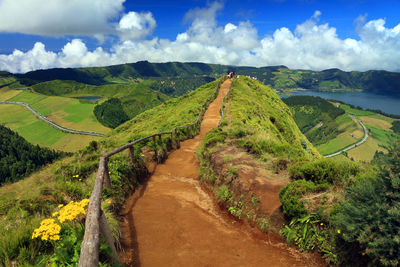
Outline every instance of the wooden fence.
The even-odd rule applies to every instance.
[[[153,143],[156,143],[156,138],[161,138],[162,135],[169,135],[173,144],[174,134],[177,139],[177,147],[179,147],[179,130],[192,128],[197,129],[200,125],[206,108],[210,102],[210,98],[215,98],[219,92],[219,88],[226,78],[221,78],[216,87],[215,91],[207,97],[201,108],[199,115],[194,123],[184,126],[179,126],[174,128],[169,132],[161,132],[135,140],[123,146],[119,147],[100,157],[98,170],[90,200],[86,217],[85,226],[85,232],[81,248],[80,258],[78,267],[87,267],[98,266],[99,260],[100,237],[103,235],[107,244],[108,244],[112,251],[112,259],[113,263],[119,262],[117,251],[115,245],[114,239],[104,213],[101,209],[101,205],[103,186],[112,189],[109,175],[108,164],[108,158],[129,148],[130,157],[134,160],[134,145],[146,140],[152,139]],[[155,145],[155,156],[157,159],[157,148]],[[223,107],[221,107],[222,116],[223,118]]]

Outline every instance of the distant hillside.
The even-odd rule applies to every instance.
[[[196,87],[209,81],[202,78],[212,79],[219,76],[229,70],[235,70],[238,74],[254,76],[265,84],[278,91],[284,91],[292,89],[306,89],[326,91],[361,91],[363,90],[376,93],[390,95],[400,95],[400,73],[393,72],[372,70],[364,72],[353,71],[349,72],[342,71],[338,69],[330,69],[322,71],[298,70],[293,70],[283,66],[271,66],[258,68],[254,67],[198,63],[182,63],[178,62],[158,63],[152,63],[145,61],[141,61],[136,63],[117,65],[104,67],[53,69],[32,71],[24,74],[18,74],[10,77],[14,77],[14,81],[26,86],[30,86],[38,83],[55,80],[72,80],[81,83],[92,85],[101,85],[113,83],[131,83],[138,79],[155,80],[162,78],[175,79],[189,78],[194,79],[200,79],[201,84],[196,84]],[[188,91],[187,90],[177,93],[173,93],[167,90],[163,93],[176,96]],[[9,75],[7,72],[0,72],[0,88],[2,78]]]
[[[0,185],[6,182],[14,182],[30,174],[38,169],[42,166],[50,163],[56,159],[60,158],[63,154],[46,148],[42,148],[37,145],[32,145],[19,135],[8,128],[0,125]]]
[[[314,145],[319,145],[333,139],[340,133],[339,128],[339,123],[335,120],[346,112],[344,110],[336,107],[326,100],[319,97],[307,96],[293,96],[282,100],[292,109],[292,111],[294,120],[301,130]]]
[[[53,69],[32,71],[25,74],[21,74],[15,75],[19,78],[22,78],[30,80],[32,84],[46,81],[57,80],[72,80],[77,82],[95,85],[100,85],[112,83],[129,82],[133,79],[139,78],[158,77],[181,77],[206,76],[210,75],[216,77],[218,73],[225,72],[226,66],[198,63],[182,63],[178,62],[160,63],[152,63],[145,61],[141,61],[136,63],[127,64],[104,67],[80,68],[65,68],[67,69],[57,68]]]

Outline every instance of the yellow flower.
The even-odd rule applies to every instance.
[[[61,204],[57,206],[59,207],[57,208],[61,208],[65,205]]]
[[[321,223],[319,224],[322,226],[325,224]]]
[[[41,237],[42,240],[49,240],[47,239],[54,240],[59,240],[59,234],[61,230],[61,226],[56,223],[55,220],[50,218],[51,219],[46,219],[42,221],[39,228],[35,229],[32,235],[32,239],[42,236]]]
[[[85,208],[88,204],[89,203],[89,199],[84,199],[79,202],[76,202],[72,201],[66,205],[66,206],[61,209],[58,218],[58,220],[62,223],[65,221],[71,221],[78,217],[81,214],[85,214]]]
[[[362,256],[363,256],[367,253],[364,252],[362,252]]]
[[[52,215],[52,217],[57,217],[59,214],[59,212],[54,212]]]
[[[107,204],[111,204],[111,200],[107,200]]]
[[[339,228],[337,231],[337,234],[341,234],[341,230]]]

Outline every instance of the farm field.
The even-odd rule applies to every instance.
[[[340,107],[350,114],[361,120],[368,129],[370,131],[370,135],[367,141],[362,145],[352,150],[348,151],[348,157],[358,161],[371,161],[376,151],[387,151],[384,147],[389,145],[396,139],[400,138],[398,135],[394,134],[390,127],[392,126],[392,122],[397,119],[390,118],[374,112],[361,110],[352,108],[348,105],[342,104]]]
[[[331,140],[326,143],[317,146],[318,151],[322,154],[325,155],[333,153],[354,143],[363,137],[362,127],[352,119],[346,114],[344,114],[335,119],[339,126],[339,130],[344,132],[338,134],[336,138]]]
[[[110,130],[98,122],[93,113],[94,104],[76,99],[64,97],[52,96],[48,96],[28,91],[23,91],[17,95],[8,99],[10,101],[17,101],[24,102],[29,104],[42,115],[65,127],[78,130],[99,132],[102,133],[106,133]]]
[[[23,91],[18,90],[14,90],[7,88],[9,87],[5,87],[0,89],[0,101],[4,101],[14,97],[15,96],[22,92]]]
[[[50,126],[44,122],[38,119],[28,110],[22,106],[14,105],[0,105],[0,122],[4,125],[15,131],[23,137],[29,142],[54,149],[70,152],[74,152],[84,147],[92,140],[97,140],[100,138],[98,137],[64,133]]]
[[[4,100],[25,102],[29,104],[40,113],[57,123],[65,127],[80,130],[107,133],[110,129],[105,127],[98,122],[93,113],[94,104],[84,102],[76,99],[53,96],[46,96],[28,91],[22,91],[3,88],[0,91],[0,101]],[[44,122],[38,119],[28,110],[22,106],[1,104],[0,107],[0,123],[17,132],[29,142],[54,149],[70,152],[76,151],[86,146],[92,140],[98,140],[98,137],[79,135],[65,133],[55,129]]]

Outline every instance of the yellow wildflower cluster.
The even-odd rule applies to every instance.
[[[59,212],[57,212],[53,213],[53,217],[57,217],[60,222],[62,223],[65,221],[71,221],[81,214],[85,214],[85,208],[88,204],[89,203],[89,199],[84,199],[79,202],[76,202],[72,201],[65,206],[61,208]]]
[[[74,178],[78,178],[79,176],[79,174],[77,174],[72,177]]]
[[[57,206],[60,210],[52,214],[52,217],[56,217],[61,224],[65,221],[71,221],[81,214],[85,214],[85,207],[89,204],[89,199],[84,199],[79,202],[72,201],[65,206],[61,204]],[[60,235],[59,234],[61,230],[61,226],[57,223],[55,219],[51,218],[47,218],[49,219],[44,219],[41,223],[39,228],[35,229],[32,235],[32,239],[42,236],[41,237],[42,240],[51,240],[56,241],[60,239]]]
[[[41,237],[42,240],[51,240],[55,241],[60,239],[59,232],[60,234],[61,226],[55,222],[55,220],[50,218],[51,219],[46,219],[42,221],[40,227],[34,230],[33,234],[32,235],[32,239],[42,236]]]

